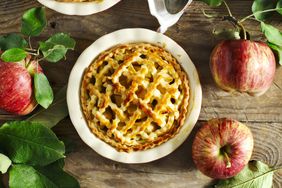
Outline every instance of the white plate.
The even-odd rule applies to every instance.
[[[143,163],[155,160],[165,156],[171,153],[185,141],[196,123],[200,112],[202,97],[202,91],[198,75],[194,65],[185,51],[178,44],[168,37],[160,33],[145,29],[136,28],[132,29],[122,29],[106,35],[98,39],[83,52],[78,59],[71,72],[68,83],[67,94],[67,100],[70,118],[82,140],[94,150],[101,155],[112,160],[125,163]],[[183,126],[175,137],[157,147],[143,151],[131,152],[132,153],[119,152],[115,149],[95,136],[88,127],[80,107],[80,95],[79,93],[82,76],[84,71],[100,53],[118,44],[131,43],[134,42],[146,42],[161,46],[174,55],[174,56],[182,66],[187,73],[189,79],[190,93],[189,108],[187,117]]]
[[[58,12],[63,14],[70,15],[79,15],[83,16],[84,15],[88,15],[100,12],[105,10],[111,7],[119,2],[121,0],[104,0],[101,2],[75,2],[60,2],[53,0],[38,0],[38,2],[39,2],[45,6]]]

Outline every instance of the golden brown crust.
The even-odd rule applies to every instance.
[[[189,88],[188,79],[186,74],[173,56],[162,48],[148,43],[133,43],[131,44],[119,45],[101,53],[85,71],[83,77],[81,87],[81,104],[84,115],[88,125],[92,132],[99,138],[112,146],[118,150],[128,152],[132,151],[145,150],[160,145],[176,135],[184,123],[187,112],[189,100]]]

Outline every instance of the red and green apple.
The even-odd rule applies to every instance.
[[[192,157],[194,162],[199,170],[204,174],[212,178],[219,179],[224,179],[232,177],[239,173],[249,161],[251,157],[253,149],[254,143],[252,134],[249,128],[245,125],[235,120],[224,118],[220,119],[214,119],[210,120],[203,125],[197,133],[194,140],[192,147]]]

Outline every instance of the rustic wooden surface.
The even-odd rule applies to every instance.
[[[202,122],[215,117],[230,117],[245,123],[251,128],[255,139],[255,146],[252,159],[261,160],[272,166],[282,165],[282,68],[278,66],[274,83],[268,92],[264,95],[256,98],[241,94],[239,95],[229,94],[217,89],[211,78],[208,64],[209,60],[209,55],[216,42],[211,32],[215,25],[220,25],[220,19],[208,19],[203,16],[201,9],[205,9],[209,14],[227,14],[223,7],[212,9],[200,2],[194,1],[178,23],[169,29],[165,34],[180,44],[189,54],[199,72],[203,90],[203,103],[200,118],[193,131],[184,144],[174,152],[166,157],[151,163],[135,165],[122,164],[104,158],[100,156],[82,142],[68,118],[59,123],[55,130],[59,137],[73,141],[73,150],[67,155],[66,164],[66,170],[75,176],[80,181],[81,187],[120,187],[124,188],[137,187],[196,187],[210,187],[211,179],[201,174],[195,167],[191,158],[191,143],[196,132]],[[77,41],[76,50],[68,54],[67,60],[59,64],[44,64],[45,71],[54,88],[59,88],[66,84],[70,71],[80,53],[95,40],[105,34],[122,28],[139,27],[156,30],[158,26],[156,19],[149,14],[147,2],[143,0],[124,0],[111,9],[95,15],[83,17],[63,15],[47,9],[48,27],[41,36],[45,40],[51,33],[62,32],[69,32]],[[20,18],[24,11],[32,7],[41,5],[34,0],[0,0],[0,35],[12,32],[18,32],[20,27]],[[250,9],[252,1],[248,0],[239,0],[233,1],[229,0],[230,7],[236,17],[243,17],[251,13]],[[259,31],[259,23],[247,20],[246,25],[255,40],[265,40]],[[275,188],[282,187],[282,172],[276,172],[274,183]],[[281,17],[276,16],[270,22],[282,30]],[[1,123],[9,118],[0,115]]]

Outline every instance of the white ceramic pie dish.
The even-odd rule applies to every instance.
[[[124,29],[113,32],[103,36],[97,40],[82,53],[78,59],[71,72],[68,83],[67,94],[67,100],[70,118],[78,133],[82,140],[100,155],[118,162],[129,163],[144,163],[159,159],[171,153],[183,143],[190,133],[197,121],[200,113],[202,97],[202,92],[197,70],[187,54],[178,44],[168,37],[160,33],[146,29],[136,28],[131,29]],[[84,118],[80,103],[80,89],[82,77],[84,71],[100,53],[118,44],[131,43],[133,42],[148,42],[163,47],[175,57],[182,66],[188,75],[190,91],[189,107],[187,117],[183,126],[175,137],[157,147],[143,151],[139,151],[127,153],[123,152],[119,152],[114,148],[97,137],[91,132]]]
[[[79,15],[83,16],[92,14],[100,12],[105,10],[113,6],[119,2],[121,0],[104,0],[100,2],[60,2],[53,0],[38,0],[38,2],[39,2],[45,6],[58,12],[63,14],[70,15]]]

